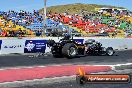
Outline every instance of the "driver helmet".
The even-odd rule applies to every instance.
[[[67,33],[63,36],[67,39],[70,39],[71,38],[70,34]]]

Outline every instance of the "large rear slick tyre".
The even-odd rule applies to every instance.
[[[76,48],[75,44],[71,43],[69,43],[65,45],[64,46],[62,49],[62,52],[63,56],[69,58],[67,59],[71,59],[77,56],[77,46]]]

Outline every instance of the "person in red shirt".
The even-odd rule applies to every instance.
[[[7,33],[4,29],[1,34],[2,37],[7,37]]]

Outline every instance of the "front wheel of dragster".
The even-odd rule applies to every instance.
[[[76,79],[77,84],[82,85],[86,83],[86,78],[84,76],[80,76],[78,75],[77,74]]]
[[[115,52],[113,48],[112,47],[108,47],[106,50],[106,55],[109,56],[113,56],[113,55]]]
[[[71,59],[75,57],[76,57],[78,52],[77,51],[77,46],[76,48],[75,44],[71,43],[67,43],[69,44],[64,45],[63,49],[62,47],[62,52],[63,56],[68,57],[66,58]]]

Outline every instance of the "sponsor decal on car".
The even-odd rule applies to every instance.
[[[83,44],[84,40],[85,39],[74,39],[75,42],[79,44]]]

